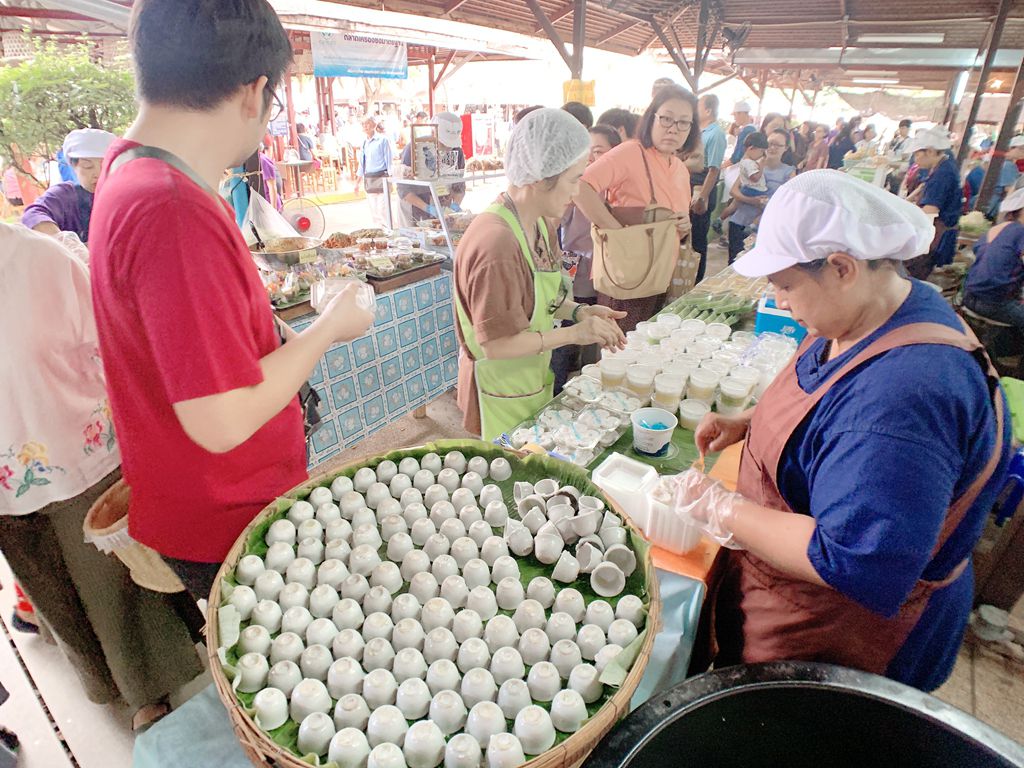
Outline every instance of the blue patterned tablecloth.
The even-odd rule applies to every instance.
[[[352,342],[333,346],[319,362],[309,382],[320,396],[324,424],[311,440],[310,467],[315,466],[415,409],[434,400],[455,386],[457,379],[458,342],[455,327],[452,273],[444,271],[439,275],[378,296],[375,322],[368,334]],[[311,314],[291,320],[288,325],[300,332],[311,324],[315,316]]]

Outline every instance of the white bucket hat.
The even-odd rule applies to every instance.
[[[934,236],[934,223],[920,208],[880,188],[836,170],[816,170],[801,174],[781,186],[768,202],[759,225],[755,247],[735,262],[733,267],[739,274],[750,277],[767,276],[796,265],[821,260],[836,252],[846,253],[859,260],[895,259],[907,260],[926,252]]]
[[[905,151],[912,154],[912,153],[922,149],[934,149],[939,151],[943,151],[951,148],[952,144],[948,131],[944,128],[937,126],[936,127],[919,131],[910,141]]]

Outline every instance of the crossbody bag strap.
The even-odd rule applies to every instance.
[[[179,171],[207,193],[220,200],[216,192],[190,167],[181,159],[169,151],[153,146],[140,145],[126,150],[117,156],[110,164],[108,170],[108,175],[113,174],[129,162],[139,159],[154,159],[159,160]]]

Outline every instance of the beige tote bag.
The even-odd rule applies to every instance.
[[[592,271],[594,287],[598,292],[617,299],[643,298],[664,293],[670,284],[679,254],[680,239],[677,226],[682,216],[657,204],[653,184],[646,156],[641,148],[641,153],[650,188],[650,204],[645,208],[633,207],[613,208],[609,206],[609,210],[623,226],[618,229],[602,229],[592,224],[593,258]]]

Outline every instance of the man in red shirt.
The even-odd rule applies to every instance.
[[[273,112],[274,93],[292,57],[289,39],[267,0],[143,0],[135,3],[130,33],[141,105],[134,125],[108,152],[93,211],[91,242],[92,287],[101,349],[126,480],[133,493],[129,529],[133,537],[161,553],[196,598],[205,597],[228,550],[255,514],[272,499],[307,478],[303,422],[296,394],[320,357],[333,343],[358,338],[371,325],[373,314],[357,304],[355,289],[342,292],[307,330],[282,345],[265,292],[230,208],[213,193],[226,167],[240,165],[258,146]],[[117,162],[116,157],[143,144],[161,155]]]

